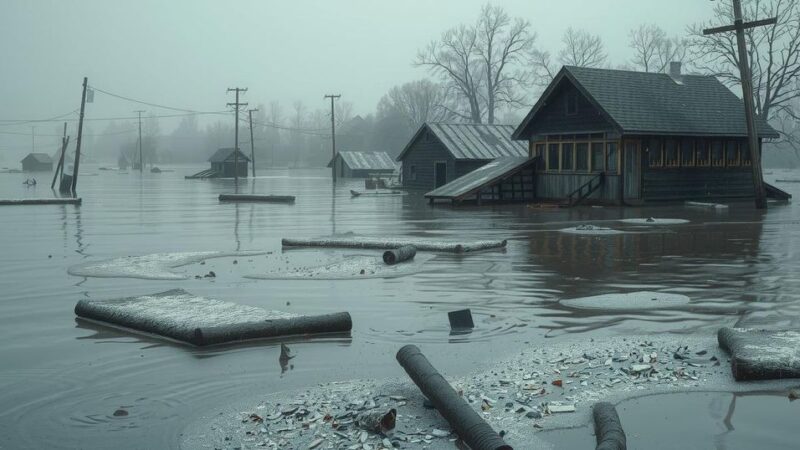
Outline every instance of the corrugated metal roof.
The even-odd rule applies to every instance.
[[[223,162],[227,160],[233,160],[234,148],[221,148],[216,151],[209,159],[208,161],[213,163],[216,162]],[[239,151],[239,158],[247,161],[251,161],[245,154]]]
[[[620,70],[564,66],[514,134],[514,138],[527,138],[529,133],[525,131],[536,119],[536,114],[551,95],[557,91],[557,86],[566,79],[580,90],[612,120],[623,134],[661,134],[707,136],[747,136],[743,101],[713,76],[699,75],[682,75],[680,84],[664,73],[651,73]],[[759,116],[757,122],[760,137],[778,137],[778,133]]]
[[[455,199],[472,194],[504,177],[511,172],[516,170],[528,163],[532,163],[536,158],[522,157],[504,157],[498,158],[481,167],[458,178],[444,185],[425,194],[426,198],[446,198]]]
[[[500,157],[515,156],[528,156],[528,150],[525,143],[512,140],[511,135],[515,128],[511,125],[485,124],[435,123],[424,123],[396,159],[400,161],[418,139],[424,134],[424,130],[430,130],[454,158],[460,160],[492,160]]]
[[[393,171],[398,168],[390,156],[385,152],[363,152],[343,151],[337,153],[348,167],[353,170],[389,170]],[[333,161],[328,164],[329,168]]]
[[[50,155],[45,153],[30,153],[22,160],[24,161],[29,159],[30,158],[40,163],[52,163],[52,159]]]

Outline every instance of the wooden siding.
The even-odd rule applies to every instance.
[[[752,172],[749,167],[731,168],[696,167],[694,168],[670,169],[652,169],[646,168],[643,173],[643,198],[648,201],[658,201],[727,198],[744,198],[753,196],[753,183]]]
[[[571,193],[597,175],[596,173],[556,173],[538,172],[536,175],[536,197],[543,200],[563,200]],[[607,174],[603,186],[589,196],[587,200],[605,203],[615,203],[619,201],[619,175],[611,175]]]
[[[437,162],[445,162],[447,165],[447,182],[451,181],[457,177],[456,173],[456,162],[452,156],[431,132],[426,131],[427,136],[421,136],[406,153],[402,161],[402,178],[403,186],[408,189],[419,189],[430,190],[435,188],[435,181],[434,164]],[[413,180],[410,174],[412,165],[415,166],[416,174],[416,178]]]
[[[460,177],[477,169],[489,163],[492,160],[456,160],[455,165],[455,170],[456,178]],[[449,179],[448,181],[453,181]]]
[[[530,135],[549,134],[599,132],[613,132],[614,128],[589,101],[586,97],[581,94],[572,84],[565,80],[559,88],[553,95],[548,103],[543,106],[538,115],[538,120],[529,127]],[[578,107],[576,114],[568,115],[566,109],[567,95],[578,95]]]

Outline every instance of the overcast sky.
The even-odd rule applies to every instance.
[[[87,75],[91,86],[149,102],[205,111],[223,110],[232,97],[225,88],[238,86],[250,88],[242,98],[254,105],[278,99],[288,111],[295,100],[301,100],[310,109],[324,107],[323,93],[339,93],[354,105],[354,113],[370,114],[383,94],[393,86],[429,75],[425,70],[411,65],[418,50],[450,27],[475,20],[484,1],[461,0],[387,1],[369,0],[271,1],[151,0],[122,1],[112,0],[0,0],[0,120],[48,118],[79,108],[82,77]],[[496,2],[512,15],[527,18],[538,35],[537,46],[557,52],[561,35],[569,25],[601,35],[614,66],[629,59],[628,31],[644,22],[657,23],[671,34],[683,33],[689,24],[710,18],[713,2],[706,0],[512,0]],[[12,127],[0,121],[0,149],[7,163],[30,150],[30,124]],[[164,115],[170,112],[98,95],[87,108],[87,117],[129,116],[134,109],[147,109]],[[36,134],[53,134],[57,124],[37,124]],[[164,119],[161,129],[168,132],[176,122]],[[103,131],[104,122],[92,123],[94,132]],[[53,142],[58,138],[42,136],[40,142]]]

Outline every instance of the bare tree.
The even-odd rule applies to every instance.
[[[407,121],[410,127],[415,129],[423,123],[447,120],[450,116],[450,109],[446,104],[446,88],[427,79],[423,79],[394,87],[380,100],[378,108],[382,110],[393,109]],[[386,115],[385,111],[382,115]]]
[[[671,61],[685,62],[688,48],[688,39],[677,37],[669,38],[666,32],[656,24],[644,24],[629,32],[629,46],[634,52],[631,62],[636,69],[648,72],[665,72]]]
[[[336,126],[339,127],[353,118],[353,103],[351,102],[339,100],[335,104],[335,116]]]
[[[529,22],[521,19],[513,19],[500,7],[486,4],[482,9],[478,21],[472,25],[461,25],[444,32],[439,41],[434,41],[418,53],[414,64],[427,67],[434,73],[439,75],[463,101],[455,103],[466,107],[451,109],[451,114],[474,123],[482,123],[484,118],[490,123],[494,123],[496,111],[503,106],[517,106],[521,103],[520,87],[524,86],[529,77],[529,69],[523,66],[525,56],[530,51],[536,36],[531,32]]]
[[[773,120],[778,114],[788,114],[797,120],[798,112],[793,105],[794,100],[800,98],[800,86],[796,81],[800,71],[800,8],[798,0],[744,0],[743,5],[743,15],[746,20],[769,17],[777,17],[777,25],[751,28],[745,31],[752,78],[756,113]],[[711,27],[730,24],[734,21],[732,7],[729,2],[718,2],[714,9],[714,18],[706,23],[695,24],[689,28],[691,35],[691,49],[695,67],[704,72],[713,74],[730,86],[740,86],[741,82],[738,67],[737,45],[734,33],[703,35],[702,30]]]
[[[535,49],[529,53],[529,64],[533,67],[535,83],[541,87],[547,86],[558,72],[561,65],[568,65],[584,67],[601,67],[606,65],[607,57],[602,39],[597,35],[593,35],[583,30],[576,30],[571,27],[565,31],[562,37],[562,47],[558,55],[557,61],[554,61],[550,52]]]

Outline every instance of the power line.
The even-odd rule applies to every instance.
[[[112,93],[108,91],[103,90],[94,86],[91,86],[92,89],[98,92],[117,98],[132,102],[154,107],[177,111],[197,113],[198,112],[203,112],[193,109],[181,108],[163,105],[158,104],[135,99],[117,94]]]

